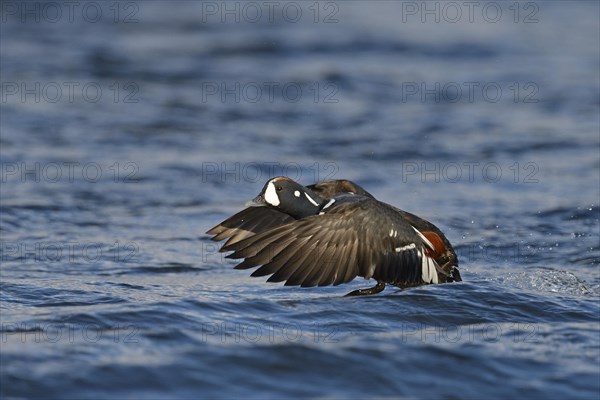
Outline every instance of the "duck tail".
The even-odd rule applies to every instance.
[[[449,282],[461,282],[462,280],[459,270],[457,266],[452,266],[448,277],[447,280]]]

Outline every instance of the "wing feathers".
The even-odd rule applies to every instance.
[[[306,243],[307,239],[302,239],[304,240],[292,242],[288,248],[284,251],[279,252],[270,262],[266,263],[261,267],[254,272],[251,276],[263,276],[273,274],[280,270],[283,266],[294,261],[297,258],[301,257],[303,251],[302,246]]]
[[[229,238],[220,251],[234,251],[226,257],[244,260],[235,267],[240,270],[259,266],[251,276],[269,276],[268,282],[285,281],[285,285],[317,286],[336,285],[348,282],[358,276],[403,286],[412,286],[424,283],[437,283],[439,268],[432,257],[426,254],[431,251],[433,235],[424,235],[400,217],[392,207],[363,196],[351,196],[355,199],[344,201],[337,197],[336,202],[322,215],[311,216],[297,220],[279,212],[272,213],[265,207],[244,210],[207,232],[215,235],[214,240]]]
[[[287,281],[291,277],[294,272],[304,264],[306,260],[313,251],[317,244],[315,243],[306,243],[302,250],[297,253],[296,252],[297,256],[288,263],[284,265],[267,280],[269,282],[276,282]]]
[[[286,214],[271,208],[258,206],[256,207],[249,207],[235,214],[216,226],[206,232],[210,235],[216,235],[211,239],[215,241],[220,241],[224,239],[229,239],[224,246],[228,246],[259,233],[266,231],[272,228],[294,220],[293,218]]]

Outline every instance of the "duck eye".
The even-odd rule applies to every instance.
[[[277,186],[276,189],[277,192],[279,192],[283,190],[283,187],[281,186]]]

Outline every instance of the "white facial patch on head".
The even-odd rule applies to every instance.
[[[313,205],[318,206],[318,203],[307,194],[309,193],[304,192],[304,193],[306,197]]]
[[[269,204],[273,206],[278,206],[280,203],[280,201],[276,191],[274,183],[270,181],[265,192],[264,197],[265,201]]]
[[[300,191],[296,190],[294,192],[294,196],[296,197],[300,197]]]

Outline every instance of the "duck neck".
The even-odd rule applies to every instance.
[[[313,215],[317,215],[326,202],[326,200],[308,190],[303,193],[304,199],[295,203],[293,207],[289,210],[289,214],[295,218],[300,219]]]

